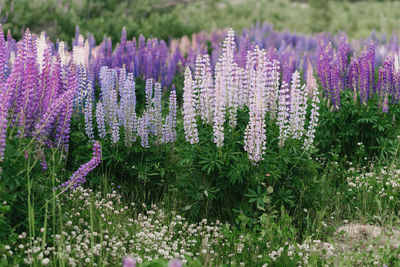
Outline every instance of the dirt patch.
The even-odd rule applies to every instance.
[[[383,227],[357,223],[350,223],[342,226],[337,229],[335,235],[336,242],[335,247],[340,250],[345,251],[363,250],[365,248],[366,251],[372,250],[377,247],[389,245],[396,248],[400,246],[400,231],[395,229],[391,227]]]

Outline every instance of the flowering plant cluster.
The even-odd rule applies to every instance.
[[[188,67],[185,73],[185,77],[183,113],[186,138],[191,144],[198,143],[196,118],[200,118],[207,124],[213,124],[214,143],[220,148],[224,141],[224,131],[225,121],[229,125],[229,129],[234,129],[237,124],[237,111],[248,107],[250,119],[245,131],[245,144],[244,149],[248,152],[250,160],[256,163],[262,160],[266,144],[266,128],[267,112],[270,119],[276,120],[280,130],[279,143],[282,147],[288,137],[301,140],[304,135],[304,149],[310,149],[318,119],[318,95],[313,77],[311,72],[308,86],[300,84],[300,76],[297,71],[291,74],[291,87],[284,81],[280,82],[279,61],[273,58],[264,50],[257,46],[247,53],[246,65],[243,69],[235,63],[235,53],[234,32],[230,29],[223,45],[223,52],[216,65],[213,78],[211,74],[210,62],[207,55],[197,57],[195,71],[194,81]],[[311,102],[312,107],[310,121],[306,127],[308,102]]]
[[[26,31],[23,39],[16,43],[9,34],[5,42],[3,31],[0,26],[0,68],[1,72],[0,95],[0,161],[4,160],[4,155],[6,140],[6,133],[8,128],[17,129],[17,135],[21,138],[25,137],[39,139],[41,143],[67,150],[70,132],[70,123],[73,112],[73,99],[81,88],[78,79],[78,73],[79,67],[73,61],[65,59],[62,44],[56,52],[44,33],[39,36],[31,34],[29,30]]]
[[[123,129],[125,136],[125,146],[131,146],[136,141],[136,137],[139,136],[143,147],[149,147],[149,137],[154,136],[157,144],[174,142],[176,139],[176,111],[177,107],[176,94],[174,87],[170,92],[169,103],[169,113],[165,119],[162,115],[162,93],[161,84],[150,78],[146,82],[145,95],[146,93],[146,107],[140,117],[136,112],[136,104],[135,83],[133,73],[127,73],[125,69],[119,69],[119,78],[116,70],[103,66],[100,72],[100,79],[101,95],[100,99],[96,104],[96,120],[100,139],[105,139],[109,133],[111,143],[116,144],[120,139],[120,130]],[[89,138],[93,139],[92,104],[88,102],[94,101],[89,98],[85,111],[86,132]]]
[[[94,77],[98,77],[103,66],[120,69],[125,68],[128,72],[132,73],[134,77],[141,77],[144,79],[152,79],[159,82],[163,88],[171,85],[173,77],[181,71],[180,66],[185,64],[185,60],[179,49],[171,50],[165,41],[154,38],[145,38],[142,34],[138,39],[134,38],[128,41],[125,27],[122,30],[120,42],[116,44],[114,50],[111,38],[106,38],[97,46],[93,35],[89,34],[86,39],[79,33],[79,27],[77,27],[73,44],[73,51],[80,54],[82,59],[82,63],[85,65],[89,72],[94,74]]]

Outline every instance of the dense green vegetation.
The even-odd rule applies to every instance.
[[[143,0],[128,1],[104,0],[98,1],[86,0],[82,1],[72,0],[53,1],[47,0],[13,0],[0,3],[1,22],[6,30],[10,29],[13,35],[20,38],[25,28],[29,27],[34,32],[46,31],[53,40],[72,40],[75,33],[75,26],[79,25],[82,34],[93,33],[98,43],[102,40],[104,35],[111,37],[114,42],[118,41],[120,37],[120,31],[125,25],[128,38],[142,34],[149,37],[153,36],[167,40],[171,37],[178,37],[191,34],[203,30],[209,31],[228,27],[232,27],[238,31],[255,23],[267,21],[273,24],[276,29],[295,31],[306,33],[325,31],[335,33],[343,31],[353,38],[364,38],[370,35],[373,29],[378,32],[389,34],[397,31],[398,19],[400,15],[399,3],[395,1],[336,1],[314,0],[307,1],[267,0],[232,1],[224,0],[189,1]]]

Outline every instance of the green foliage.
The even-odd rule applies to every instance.
[[[311,30],[315,32],[321,32],[328,28],[331,18],[330,2],[325,0],[309,0],[309,5],[311,9],[311,15],[316,22],[319,22],[311,24]]]
[[[334,1],[312,0],[308,3],[283,0],[264,1],[256,0],[238,1],[218,0],[196,1],[138,0],[130,1],[102,0],[98,1],[90,0],[79,1],[73,0],[52,1],[48,0],[11,0],[0,2],[0,20],[6,30],[10,30],[15,38],[20,39],[24,31],[28,27],[35,33],[45,30],[54,42],[57,38],[71,43],[75,33],[75,26],[79,25],[81,34],[93,33],[98,43],[102,40],[104,35],[111,37],[114,43],[120,40],[120,34],[122,27],[126,26],[128,38],[137,37],[142,33],[147,37],[155,37],[167,40],[171,37],[179,37],[203,30],[209,31],[229,27],[239,30],[249,27],[258,21],[266,21],[272,23],[276,29],[298,31],[307,33],[324,31],[335,33],[345,31],[349,36],[357,38],[370,36],[372,29],[388,34],[397,30],[397,19],[400,14],[395,1],[357,1],[353,2],[345,1]]]
[[[397,137],[400,133],[398,120],[395,118],[400,116],[400,111],[398,105],[391,105],[388,113],[383,113],[376,98],[371,99],[365,104],[355,103],[350,92],[341,93],[341,105],[339,111],[333,111],[326,103],[322,105],[320,112],[320,122],[317,131],[317,146],[323,154],[332,150],[337,151],[341,157],[347,156],[348,160],[357,162],[364,158],[370,158],[374,157],[381,158],[390,158],[394,156],[397,141]]]
[[[295,140],[288,140],[283,148],[278,147],[278,141],[279,129],[274,121],[268,121],[267,126],[267,145],[263,159],[256,167],[248,158],[247,152],[243,150],[244,144],[243,137],[249,114],[245,111],[238,111],[238,126],[234,129],[230,129],[227,123],[225,127],[224,145],[219,149],[213,142],[213,133],[211,125],[198,124],[200,143],[193,146],[184,141],[182,135],[176,150],[180,158],[177,179],[178,184],[185,196],[186,207],[190,215],[195,217],[210,216],[230,220],[242,212],[248,217],[255,219],[268,209],[279,209],[284,205],[292,215],[300,208],[313,206],[314,201],[319,198],[319,194],[311,193],[317,186],[316,180],[312,178],[316,175],[316,166],[309,157],[309,153],[302,149],[302,142]]]

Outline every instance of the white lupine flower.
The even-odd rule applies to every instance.
[[[318,95],[318,91],[314,89],[313,93],[311,106],[312,106],[309,124],[308,129],[305,135],[306,137],[304,141],[303,147],[305,150],[309,150],[313,142],[315,136],[316,128],[318,124],[319,116],[319,105],[320,101]]]
[[[280,70],[280,64],[277,60],[273,60],[271,64],[271,65],[268,77],[267,98],[267,104],[271,119],[275,119],[277,114],[277,112],[279,91],[280,82],[279,84]]]
[[[289,125],[290,123],[289,131],[291,136],[295,139],[299,139],[302,137],[304,129],[307,104],[307,93],[305,85],[301,86],[300,83],[300,75],[298,71],[295,71],[292,76],[291,94],[290,105],[290,120]]]
[[[224,139],[224,124],[225,120],[226,102],[226,88],[225,81],[222,75],[222,67],[219,61],[215,67],[215,76],[214,99],[215,103],[214,112],[214,121],[213,128],[214,142],[218,147],[222,147]]]
[[[199,143],[198,133],[196,121],[195,98],[193,88],[193,81],[190,69],[187,66],[185,73],[185,78],[183,92],[184,90],[183,97],[183,115],[184,125],[185,139],[192,144]]]
[[[246,128],[245,135],[245,145],[244,149],[248,152],[249,158],[255,164],[261,160],[265,150],[266,142],[265,117],[267,110],[267,90],[268,64],[265,50],[260,50],[257,46],[253,52],[257,64],[254,69],[250,68],[251,73],[250,76],[250,84],[251,92],[249,109],[250,113],[249,123]]]
[[[289,92],[289,88],[288,84],[284,81],[283,80],[281,88],[279,92],[279,103],[278,108],[277,123],[279,127],[280,134],[279,135],[279,141],[278,145],[281,147],[283,146],[285,142],[289,135],[289,130],[288,119],[289,115],[288,104]]]
[[[37,57],[36,57],[38,65],[39,65],[39,70],[41,73],[43,68],[44,62],[44,54],[46,49],[48,45],[46,39],[45,32],[41,32],[40,37],[36,39],[36,53]]]
[[[198,56],[196,60],[195,80],[196,84],[196,92],[198,96],[198,106],[197,110],[201,118],[205,123],[210,124],[212,123],[213,111],[213,106],[214,98],[213,100],[214,92],[214,86],[213,82],[212,71],[210,63],[210,59],[208,55],[204,55],[202,56]]]

